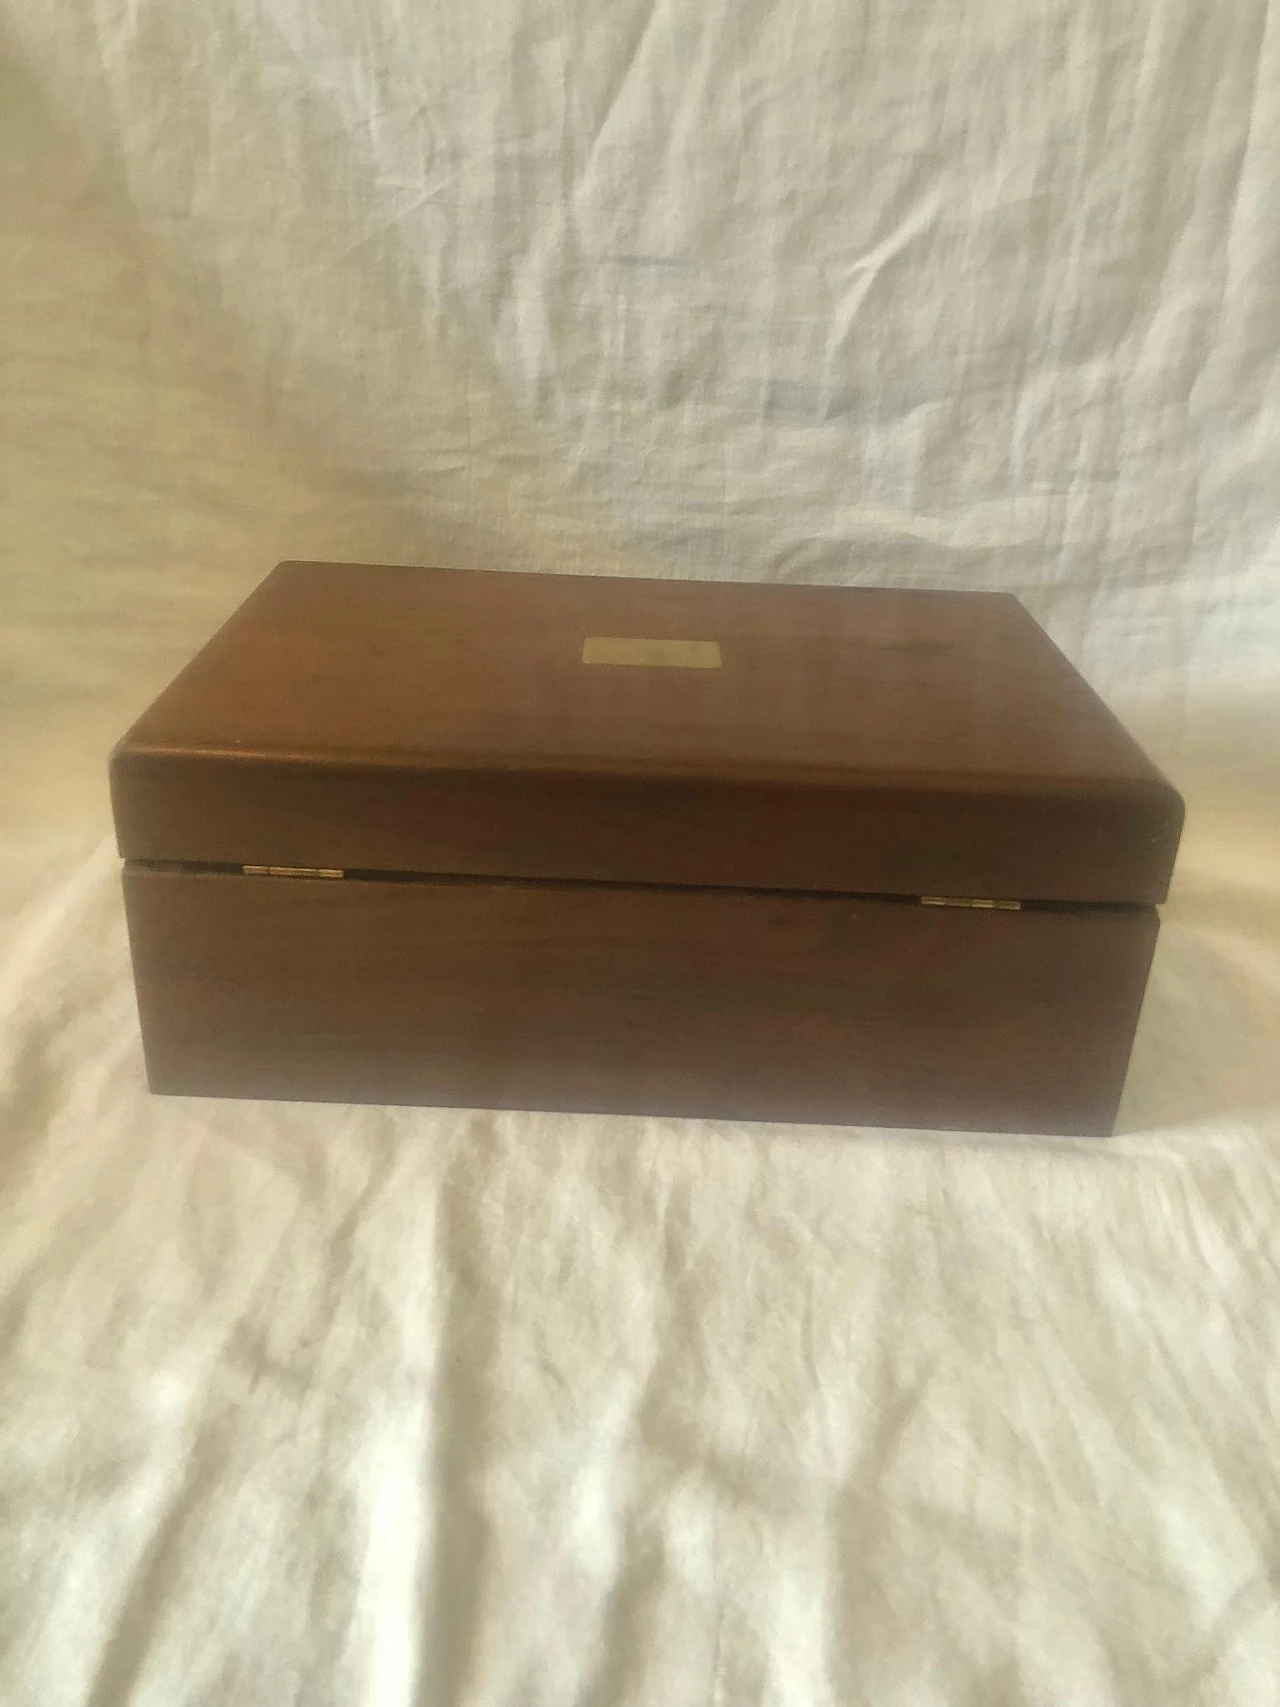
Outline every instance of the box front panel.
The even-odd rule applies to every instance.
[[[1114,1119],[1158,926],[1153,908],[972,910],[874,898],[454,879],[305,879],[157,869],[129,864],[124,882],[149,1073],[154,1090],[192,1094],[550,1109],[1061,1133],[1107,1133]]]

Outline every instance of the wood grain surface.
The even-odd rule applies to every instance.
[[[1158,926],[1153,908],[1033,908],[1011,913],[930,907],[878,898],[483,880],[317,880],[162,870],[130,863],[124,881],[149,1073],[154,1090],[192,1094],[642,1113],[1094,1135],[1111,1131]]]
[[[351,565],[282,564],[128,733],[113,756],[112,783],[120,851],[132,858],[897,894],[937,893],[1088,902],[1151,902],[1164,898],[1183,816],[1180,798],[1013,597],[1006,595],[523,575]],[[716,669],[583,664],[584,641],[599,636],[715,645]]]

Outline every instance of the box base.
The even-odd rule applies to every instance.
[[[1154,907],[1023,907],[1019,912],[926,907],[911,899],[452,878],[349,877],[341,881],[129,865],[125,869],[126,902],[150,1084],[155,1091],[200,1095],[534,1109],[1085,1135],[1112,1131],[1158,927]]]

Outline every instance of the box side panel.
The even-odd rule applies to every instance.
[[[1153,909],[981,911],[927,908],[887,900],[484,881],[329,881],[130,869],[124,880],[148,1067],[154,1090],[193,1094],[527,1108],[1080,1134],[1111,1131],[1158,926]]]

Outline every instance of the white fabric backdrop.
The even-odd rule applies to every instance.
[[[235,1],[195,8],[148,0],[0,0],[0,1702],[15,1704],[773,1704],[1274,1703],[1280,1676],[1277,1279],[1280,1272],[1280,27],[1264,0],[778,0]],[[1130,720],[1187,794],[1191,815],[1116,1141],[1086,1145],[616,1120],[150,1100],[144,1090],[104,788],[111,740],[277,557],[308,555],[524,568],[1011,588]]]

